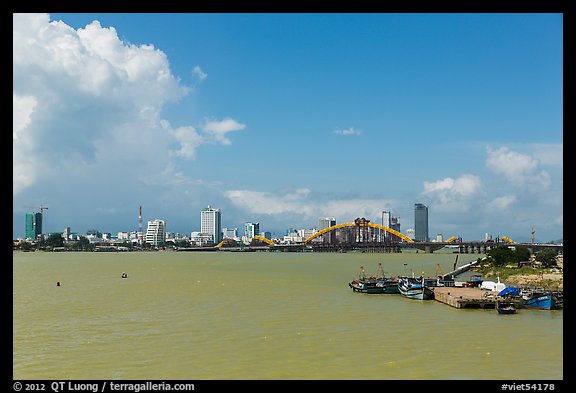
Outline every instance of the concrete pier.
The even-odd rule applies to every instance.
[[[451,306],[458,309],[464,308],[483,309],[495,309],[496,300],[498,292],[485,290],[475,287],[470,288],[466,287],[434,287],[434,299],[440,302]],[[516,306],[520,307],[519,300]]]

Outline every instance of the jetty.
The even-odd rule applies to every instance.
[[[471,288],[467,287],[434,287],[434,299],[439,302],[443,303],[458,309],[462,309],[466,308],[473,309],[493,309],[495,308],[498,292],[482,289],[475,287]],[[520,307],[521,300],[517,300],[515,306]]]

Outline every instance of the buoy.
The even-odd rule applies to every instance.
[[[56,286],[60,287],[61,285],[59,281],[58,281],[56,285]]]
[[[122,273],[122,278],[127,278],[127,273],[125,272]]]

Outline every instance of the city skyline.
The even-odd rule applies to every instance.
[[[226,238],[239,240],[245,237],[249,239],[262,233],[268,233],[267,239],[281,239],[285,236],[298,232],[299,234],[308,233],[302,237],[306,238],[319,231],[336,225],[361,220],[378,224],[380,220],[363,217],[358,217],[354,219],[346,219],[339,221],[333,217],[319,217],[317,224],[299,228],[288,226],[277,232],[260,231],[260,223],[248,222],[243,223],[243,236],[238,235],[239,227],[230,228],[222,226],[222,212],[217,208],[208,205],[201,209],[197,227],[187,231],[173,231],[167,230],[167,220],[156,218],[152,220],[147,220],[147,229],[140,228],[140,222],[142,218],[142,206],[139,206],[138,214],[139,228],[135,230],[129,230],[109,231],[92,228],[85,231],[87,235],[98,233],[100,238],[105,233],[109,237],[131,239],[136,242],[141,243],[138,239],[143,236],[142,241],[154,245],[158,245],[158,239],[165,239],[167,234],[182,236],[203,245],[210,243],[215,244]],[[388,211],[381,211],[381,225],[401,233],[417,242],[439,241],[451,237],[458,238],[463,241],[481,241],[497,239],[507,239],[514,240],[502,233],[486,232],[475,238],[465,239],[459,236],[437,233],[430,237],[428,231],[428,206],[416,202],[413,209],[414,215],[411,226],[401,228],[401,221]],[[70,235],[83,236],[83,234],[72,230],[69,226],[62,231],[42,231],[42,213],[27,213],[25,219],[26,233],[33,232],[37,235],[43,234],[45,236],[56,233],[62,233],[65,238],[69,238]],[[564,238],[543,241],[533,238],[534,228],[531,228],[531,242],[542,243],[555,242]],[[379,240],[382,235],[382,241],[390,241],[391,233],[383,231],[376,235]],[[334,240],[335,233],[331,231],[321,236],[329,243]],[[29,220],[35,220],[39,216],[40,232],[38,232],[36,223]],[[529,242],[524,236],[516,239],[520,243]],[[22,239],[34,238],[36,236],[26,236]],[[211,239],[217,238],[216,243]]]
[[[197,228],[198,212],[208,204],[223,211],[222,227],[242,227],[245,222],[260,223],[260,228],[271,232],[316,226],[320,217],[334,217],[341,223],[361,216],[379,224],[382,210],[398,217],[403,231],[414,226],[414,203],[421,203],[429,207],[429,234],[478,239],[488,233],[526,240],[534,227],[538,240],[549,241],[563,238],[563,121],[562,14],[82,14],[13,14],[13,238],[23,237],[30,206],[48,206],[42,221],[44,232],[58,232],[69,226],[81,233],[93,227],[112,232],[138,229],[138,206],[143,205],[145,220],[162,219],[170,232],[187,233]]]

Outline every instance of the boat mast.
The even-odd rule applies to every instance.
[[[378,267],[376,276],[384,278],[385,276],[383,269],[382,263],[378,263]]]
[[[363,266],[360,266],[359,278],[360,280],[364,280],[366,277],[365,270]]]

